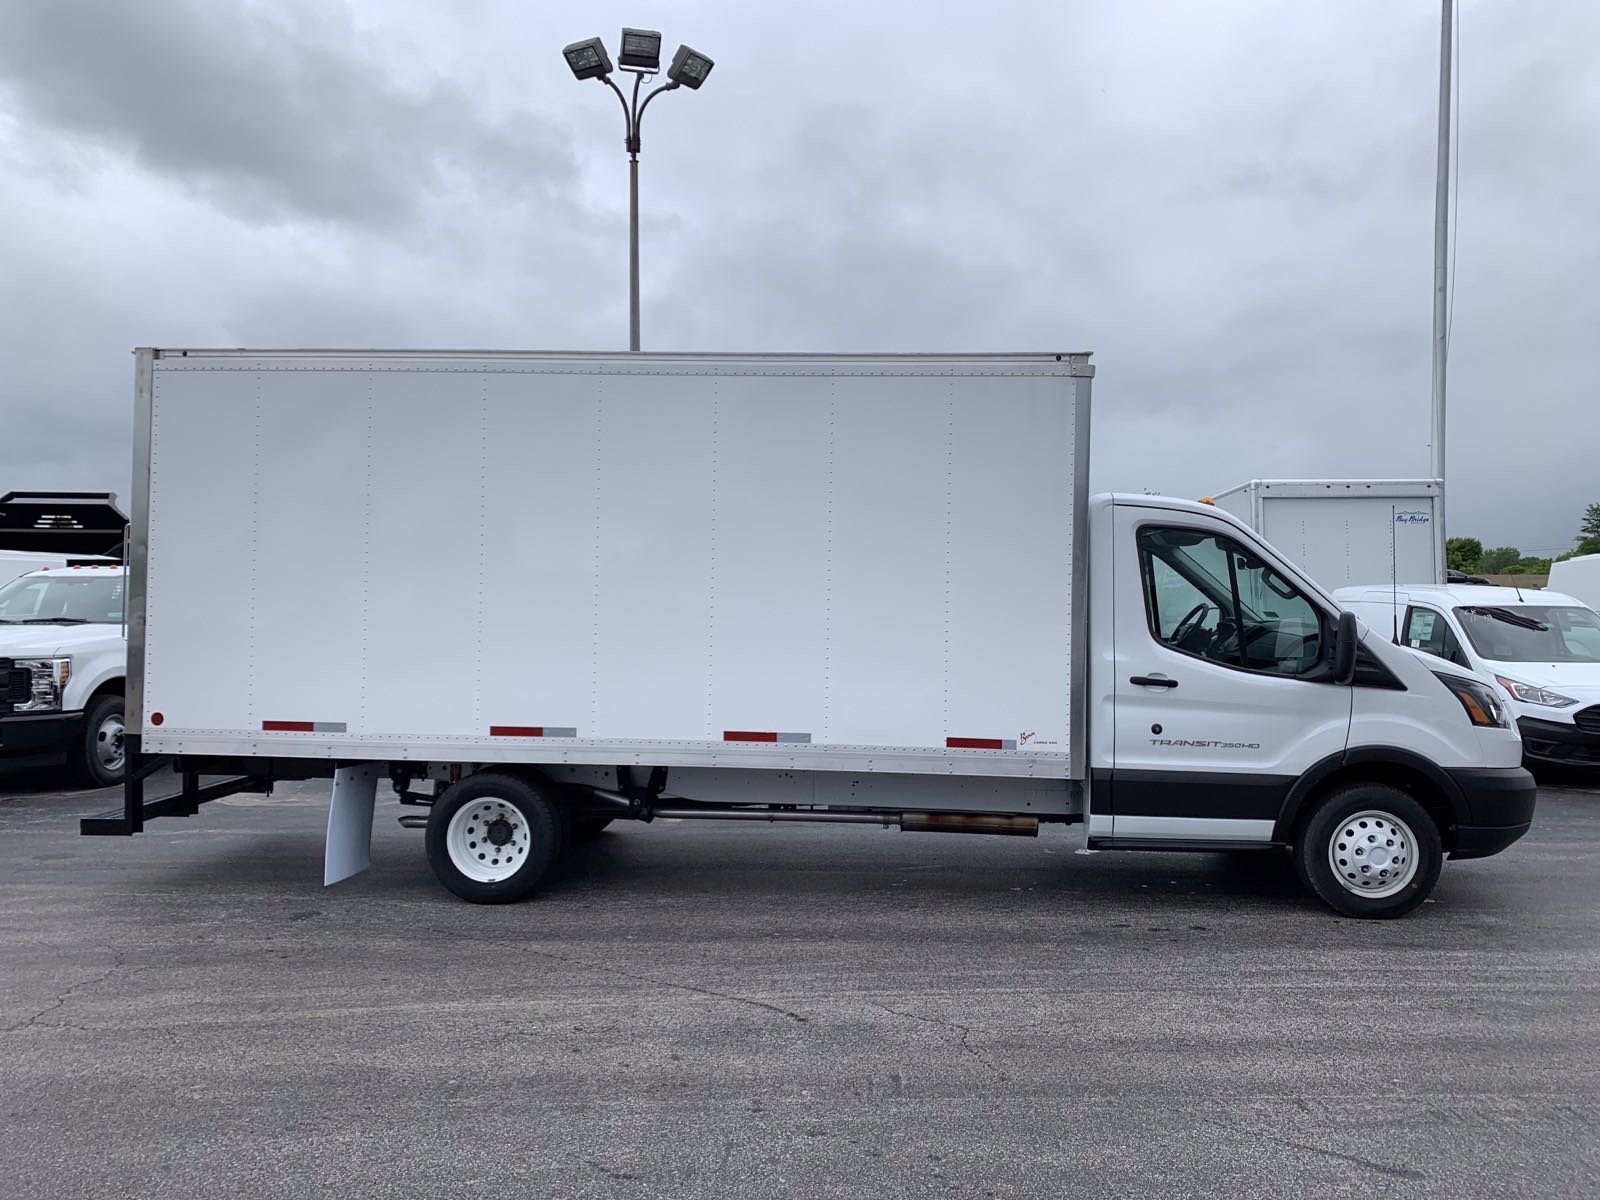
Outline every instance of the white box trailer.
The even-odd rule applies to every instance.
[[[913,830],[1035,834],[1046,823],[1086,825],[1090,846],[1157,849],[1297,847],[1312,888],[1341,911],[1386,916],[1421,903],[1444,857],[1496,853],[1527,829],[1534,793],[1514,733],[1495,717],[1490,688],[1460,676],[1445,684],[1399,646],[1357,647],[1357,622],[1241,523],[1204,504],[1148,497],[1088,497],[1089,355],[774,355],[142,350],[137,356],[128,718],[131,769],[121,811],[82,822],[85,834],[133,834],[151,817],[194,813],[206,800],[295,778],[333,777],[325,881],[365,867],[378,784],[387,779],[420,827],[439,880],[465,899],[496,903],[529,894],[569,837],[591,836],[613,821],[663,817],[863,823]],[[1341,881],[1323,851],[1355,804],[1406,827],[1381,876]],[[1375,777],[1416,759],[1436,774],[1413,794]],[[147,800],[145,780],[170,761],[183,790]],[[1398,747],[1392,728],[1402,707],[1416,745]]]
[[[1440,481],[1411,478],[1407,480],[1253,480],[1212,496],[1211,502],[1248,524],[1327,589],[1396,579],[1401,583],[1431,584],[1444,581]]]
[[[1589,554],[1552,563],[1547,585],[1550,590],[1572,596],[1590,608],[1600,611],[1600,554]]]

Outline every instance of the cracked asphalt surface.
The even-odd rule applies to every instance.
[[[432,882],[417,832],[397,827],[393,802],[380,805],[371,871],[327,891],[319,886],[325,784],[218,802],[131,839],[79,839],[75,820],[116,800],[55,792],[48,776],[0,776],[0,1189],[8,1197],[679,1197],[1564,1196],[1600,1195],[1600,782],[1543,788],[1534,831],[1497,859],[1447,865],[1434,903],[1398,923],[1342,920],[1305,897],[1280,856],[1082,854],[1076,828],[1032,839],[909,834],[870,828],[671,823],[616,827],[576,853],[541,898],[504,909],[466,906]]]

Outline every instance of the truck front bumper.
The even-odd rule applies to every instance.
[[[1518,728],[1523,741],[1525,758],[1532,761],[1554,765],[1600,768],[1600,733],[1585,732],[1575,724],[1525,717],[1518,719]]]
[[[82,736],[83,712],[38,714],[13,714],[0,716],[0,763],[16,765],[37,760],[55,759],[69,752]]]
[[[1531,826],[1538,791],[1533,777],[1524,767],[1459,769],[1449,773],[1460,791],[1464,807],[1457,822],[1455,844],[1450,856],[1454,858],[1480,858],[1499,853],[1523,836]]]

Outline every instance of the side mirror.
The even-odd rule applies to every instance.
[[[1338,617],[1333,650],[1333,682],[1346,686],[1352,683],[1355,675],[1358,646],[1357,622],[1354,613],[1344,610]]]

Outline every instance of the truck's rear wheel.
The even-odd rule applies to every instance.
[[[450,786],[431,807],[425,838],[429,862],[440,882],[459,897],[477,903],[507,903],[525,898],[538,886],[559,854],[565,839],[565,814],[548,789],[525,777],[497,772],[475,774]]]
[[[1307,820],[1294,849],[1297,868],[1306,886],[1333,909],[1348,916],[1381,918],[1400,916],[1419,906],[1432,892],[1442,867],[1443,851],[1438,828],[1426,810],[1405,792],[1385,784],[1361,783],[1338,789],[1323,800]]]

